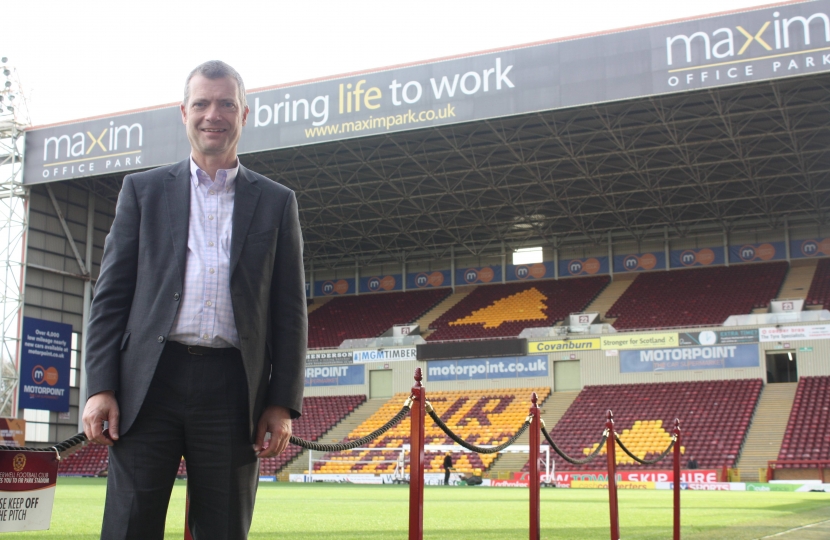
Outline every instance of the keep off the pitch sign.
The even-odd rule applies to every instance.
[[[741,12],[589,37],[566,40],[298,85],[249,93],[250,116],[239,148],[242,154],[331,141],[662,94],[830,71],[830,0],[821,0]],[[29,184],[123,172],[167,164],[186,158],[190,150],[177,106],[163,108],[28,131],[23,183]]]
[[[49,530],[56,486],[58,463],[55,452],[14,451],[2,450],[0,454],[0,532]]]

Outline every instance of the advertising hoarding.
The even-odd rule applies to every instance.
[[[314,285],[315,287],[315,296],[319,297],[326,296],[333,296],[350,295],[355,293],[355,278],[346,278],[344,279],[337,279],[316,281]]]
[[[559,276],[563,277],[609,274],[608,256],[599,256],[601,257],[581,258],[559,260]]]
[[[752,244],[744,244],[734,245],[729,247],[729,259],[731,263],[758,262],[763,262],[775,260],[786,260],[786,250],[784,242],[768,242],[770,243]]]
[[[456,285],[462,285],[484,283],[500,283],[502,279],[502,270],[500,266],[487,266],[483,267],[469,267],[456,270]]]
[[[811,325],[807,326],[789,326],[760,328],[759,332],[761,342],[790,341],[830,339],[830,325]]]
[[[400,274],[396,274],[392,275],[379,275],[360,278],[360,293],[366,293],[397,291],[402,290],[402,278]]]
[[[365,383],[365,365],[342,365],[340,366],[322,366],[306,367],[305,372],[305,387],[356,385],[361,385]]]
[[[366,350],[357,350],[352,352],[352,361],[356,364],[360,363],[379,362],[408,361],[417,359],[417,350],[415,346],[403,348],[390,348]]]
[[[451,278],[451,270],[439,270],[433,271],[410,273],[407,274],[407,290],[444,287],[449,287],[452,285]]]
[[[27,317],[23,321],[19,387],[20,397],[19,408],[36,409],[63,412],[69,412],[69,393],[72,325]]]
[[[530,354],[539,353],[545,353],[568,352],[592,350],[601,350],[601,343],[599,338],[589,338],[587,339],[551,340],[528,342],[528,351]]]
[[[654,251],[645,253],[621,255],[614,255],[614,272],[620,273],[625,272],[638,272],[654,270],[662,270],[666,269],[666,260],[665,253],[661,251]]]
[[[427,369],[427,380],[431,382],[477,379],[493,379],[527,377],[548,376],[549,369],[547,356],[537,355],[536,356],[468,359],[464,360],[453,360],[429,361]]]
[[[667,349],[625,350],[619,352],[621,373],[667,371],[758,367],[760,363],[760,357],[757,345],[717,345],[715,346],[685,347]]]
[[[661,333],[636,334],[632,335],[627,333],[614,334],[600,337],[602,350],[618,350],[635,349],[654,348],[677,347],[679,342],[677,332],[663,332]]]
[[[691,332],[679,333],[679,346],[685,346],[711,345],[722,344],[751,343],[759,343],[759,333],[758,329],[745,329],[741,330],[713,331]]]
[[[671,268],[681,268],[703,266],[721,265],[724,264],[724,250],[722,246],[720,247],[672,250],[670,254],[670,264]]]
[[[555,267],[553,262],[541,262],[543,263],[525,264],[518,265],[508,264],[506,268],[506,281],[524,281],[538,279],[551,279],[555,277]]]

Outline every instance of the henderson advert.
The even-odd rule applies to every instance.
[[[544,43],[338,77],[320,81],[252,91],[247,96],[250,111],[240,146],[241,154],[417,129],[649,96],[830,71],[830,0],[748,9],[746,11]],[[190,150],[176,105],[26,131],[25,185],[136,170],[173,163],[186,158]]]

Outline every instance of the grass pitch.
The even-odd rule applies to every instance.
[[[250,539],[359,540],[402,539],[407,538],[408,486],[359,486],[355,485],[264,483],[260,485]],[[805,525],[830,520],[830,494],[820,493],[753,492],[686,492],[682,493],[683,539],[756,539]],[[487,540],[523,539],[528,537],[528,491],[517,488],[426,487],[424,514],[425,538],[436,540],[476,539]],[[541,507],[542,539],[609,539],[609,528],[607,492],[603,490],[543,489]],[[103,513],[105,479],[59,478],[51,531],[2,534],[2,540],[25,540],[48,539],[74,540],[98,538]],[[662,539],[671,538],[672,498],[670,491],[621,491],[619,492],[622,538]],[[177,481],[172,495],[165,538],[180,540],[183,536],[185,483]],[[829,538],[830,529],[808,528],[780,537],[784,540]]]

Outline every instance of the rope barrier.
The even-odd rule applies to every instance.
[[[554,443],[546,429],[544,422],[541,427],[542,432],[549,445],[553,448],[556,453],[566,461],[572,464],[579,465],[588,463],[597,457],[607,440],[609,432],[607,428],[603,433],[599,443],[596,449],[584,459],[576,459],[571,457],[566,454]]]
[[[76,446],[88,441],[85,433],[78,433],[72,437],[54,445],[49,447],[21,447],[0,445],[0,450],[20,451],[41,452],[55,452],[60,460],[60,454]]]
[[[664,459],[674,447],[677,438],[673,436],[668,448],[656,458],[652,460],[641,459],[635,456],[622,442],[618,434],[615,433],[615,440],[623,451],[632,459],[641,464],[648,465],[653,465]]]
[[[409,413],[413,400],[411,396],[406,401],[401,409],[395,416],[382,426],[368,435],[347,443],[324,444],[305,440],[292,435],[289,440],[291,444],[315,451],[330,452],[336,452],[355,449],[377,438],[402,421]]]
[[[527,430],[530,425],[531,419],[529,416],[523,424],[509,440],[500,445],[492,447],[482,447],[471,444],[465,441],[453,432],[440,418],[435,412],[428,400],[425,405],[429,415],[442,431],[458,444],[463,447],[474,452],[482,454],[490,454],[499,452],[514,444],[519,437]]]

